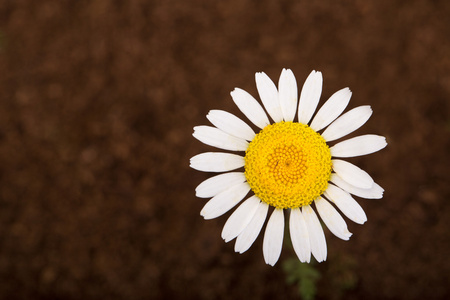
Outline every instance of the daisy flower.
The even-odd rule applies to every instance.
[[[202,153],[191,158],[190,166],[197,170],[207,172],[227,172],[212,177],[202,182],[196,189],[196,197],[211,198],[201,210],[201,215],[206,219],[213,219],[229,211],[244,199],[251,190],[251,194],[230,216],[223,227],[222,236],[226,243],[236,238],[235,251],[241,253],[249,249],[259,234],[265,222],[270,206],[274,208],[266,225],[263,242],[263,255],[266,263],[273,266],[278,260],[281,253],[285,226],[284,210],[288,212],[289,231],[294,250],[301,262],[310,262],[311,253],[319,263],[327,258],[327,247],[323,229],[315,210],[329,230],[340,239],[348,240],[352,234],[348,231],[346,222],[336,208],[340,210],[347,218],[362,225],[367,219],[364,211],[351,195],[369,199],[381,199],[384,191],[365,171],[341,158],[360,156],[378,151],[387,145],[384,137],[370,134],[354,137],[329,146],[329,142],[339,139],[361,127],[372,116],[371,106],[360,106],[342,114],[349,102],[352,92],[347,88],[341,89],[332,95],[314,115],[321,95],[323,78],[321,72],[312,71],[306,80],[298,98],[297,84],[293,72],[288,69],[283,69],[278,82],[278,89],[269,77],[262,72],[255,75],[257,89],[264,108],[260,105],[256,99],[244,90],[237,88],[230,93],[240,111],[260,130],[257,134],[248,124],[234,115],[222,110],[211,110],[206,117],[214,126],[194,126],[194,137],[205,144],[229,151],[245,151],[245,155],[222,152],[210,152]],[[233,171],[242,167],[244,171]],[[267,113],[274,122],[269,121]]]

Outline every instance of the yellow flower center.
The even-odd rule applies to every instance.
[[[326,190],[330,176],[332,167],[330,150],[325,141],[321,136],[307,125],[293,122],[281,122],[267,126],[257,134],[250,143],[245,155],[245,175],[248,182],[255,195],[268,204],[280,209],[301,207],[309,204]]]

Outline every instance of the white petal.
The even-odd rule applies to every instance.
[[[321,96],[323,80],[322,73],[317,71],[312,71],[306,80],[303,86],[300,97],[298,111],[298,116],[299,122],[304,124],[308,124],[317,107]]]
[[[247,92],[239,88],[235,88],[235,90],[230,93],[234,102],[245,116],[255,125],[262,129],[270,124],[269,120],[263,109],[259,103]]]
[[[215,196],[210,200],[206,204],[203,208],[200,214],[206,219],[212,219],[222,215],[228,211],[232,208],[244,198],[249,191],[250,187],[247,182],[244,182],[231,187]]]
[[[352,234],[348,231],[346,222],[335,208],[326,200],[319,196],[315,201],[316,207],[320,216],[325,224],[334,235],[344,240],[349,240]]]
[[[322,227],[319,220],[317,216],[311,207],[308,205],[302,207],[302,213],[304,217],[307,226],[310,239],[311,251],[316,260],[319,262],[325,261],[327,256],[327,249],[325,237]]]
[[[201,171],[210,172],[224,172],[233,170],[244,166],[245,164],[244,157],[235,154],[225,153],[209,152],[205,152],[207,153],[202,153],[195,156],[190,159],[190,167],[197,170]]]
[[[355,187],[345,181],[336,174],[332,172],[330,180],[332,182],[342,189],[356,196],[368,199],[381,199],[383,196],[384,189],[382,187],[375,183],[374,184],[371,189],[363,189]]]
[[[248,142],[245,140],[231,135],[217,128],[209,126],[195,126],[193,136],[197,139],[205,144],[222,149],[226,150],[235,151],[245,151],[248,147]]]
[[[280,256],[282,248],[283,237],[284,231],[284,216],[283,209],[275,209],[272,214],[268,222],[265,232],[263,243],[263,253],[265,262],[273,267],[278,260]]]
[[[357,107],[349,111],[341,116],[337,119],[322,133],[322,137],[328,142],[338,139],[356,130],[366,123],[372,114],[372,110],[371,107],[367,105],[368,106],[363,106]]]
[[[275,122],[281,122],[283,119],[283,115],[282,115],[280,103],[278,97],[278,92],[276,87],[272,80],[263,72],[255,74],[255,78],[258,91],[263,104],[267,111],[271,117]]]
[[[295,252],[301,262],[305,262],[309,263],[310,261],[311,253],[310,240],[306,223],[302,214],[299,208],[293,208],[291,210],[289,224],[291,241]]]
[[[293,73],[290,69],[283,69],[279,81],[279,100],[281,107],[282,114],[285,121],[293,121],[296,113],[298,97],[297,85],[295,77]]]
[[[371,134],[359,136],[341,142],[337,144],[330,148],[331,154],[334,157],[352,157],[364,155],[376,152],[386,147],[387,143],[385,137]]]
[[[200,198],[208,198],[212,197],[234,185],[247,181],[246,180],[245,174],[241,172],[231,172],[217,175],[207,179],[198,185],[195,190],[196,192],[196,196]]]
[[[327,101],[319,110],[313,120],[310,126],[313,130],[318,131],[324,128],[337,118],[346,108],[350,100],[352,94],[349,88],[345,88],[338,91],[331,96]]]
[[[373,186],[374,182],[370,175],[366,172],[358,167],[346,161],[336,159],[332,159],[332,167],[336,174],[350,184],[356,187],[365,189],[369,189]]]
[[[265,202],[260,202],[256,211],[252,219],[242,232],[237,238],[235,246],[235,252],[243,253],[243,252],[247,251],[254,242],[259,234],[264,223],[266,218],[269,206]]]
[[[343,190],[329,183],[327,190],[323,193],[330,201],[334,202],[337,206],[348,218],[356,223],[361,224],[365,223],[367,220],[366,214],[360,205],[352,198],[350,194]]]
[[[256,196],[252,196],[241,204],[233,213],[228,219],[223,228],[221,237],[226,241],[224,242],[228,242],[238,236],[245,228],[249,224],[253,217],[258,207],[260,200]]]
[[[212,110],[208,113],[207,117],[210,122],[218,128],[232,135],[249,141],[253,140],[255,133],[251,127],[242,120],[234,115],[225,111],[221,110]]]

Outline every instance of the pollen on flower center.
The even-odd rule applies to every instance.
[[[268,204],[277,208],[294,208],[308,205],[326,190],[332,167],[330,150],[322,137],[307,125],[293,122],[280,122],[268,126],[258,133],[249,145],[245,157],[245,176],[251,188],[260,199]]]

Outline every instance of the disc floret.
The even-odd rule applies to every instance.
[[[295,208],[310,204],[327,189],[332,167],[330,150],[325,141],[321,136],[307,125],[293,122],[279,122],[266,127],[258,133],[249,145],[245,157],[245,176],[251,188],[260,199],[273,207],[282,209],[289,208]]]

